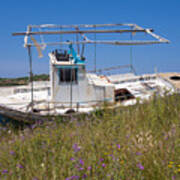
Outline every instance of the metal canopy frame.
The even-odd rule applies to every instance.
[[[40,47],[44,47],[46,45],[50,46],[61,45],[66,45],[70,44],[70,43],[79,45],[80,44],[99,44],[120,45],[145,45],[152,44],[169,43],[170,41],[154,33],[154,30],[150,28],[145,28],[141,27],[136,24],[96,24],[74,25],[60,25],[48,24],[44,24],[42,25],[28,25],[27,30],[26,32],[18,32],[11,34],[14,36],[25,36],[24,41],[24,45],[25,47],[32,46],[36,46],[37,48],[37,43]],[[92,40],[88,38],[85,34],[93,34],[91,33],[99,34],[105,33],[103,34],[112,33],[133,33],[131,34],[140,33],[144,33],[148,34],[156,40],[109,40],[111,41],[103,40]],[[35,35],[57,35],[59,34],[77,34],[81,35],[82,39],[81,41],[71,41],[53,42],[33,43],[29,43],[28,39],[29,35],[31,37]],[[51,29],[59,29],[55,31]],[[117,27],[117,30],[112,28]],[[126,29],[122,29],[122,27],[124,28]],[[97,29],[100,28],[102,29]]]

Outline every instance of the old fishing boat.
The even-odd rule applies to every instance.
[[[86,69],[86,63],[84,55],[84,49],[86,44],[102,45],[101,44],[120,46],[148,45],[151,44],[170,43],[168,40],[159,36],[154,33],[153,29],[147,28],[143,28],[135,24],[107,24],[85,25],[55,25],[47,24],[45,25],[29,25],[26,32],[13,33],[14,36],[20,35],[24,36],[24,47],[28,50],[30,66],[30,80],[29,85],[25,86],[9,87],[0,88],[0,114],[13,117],[33,118],[38,119],[40,115],[45,117],[48,115],[52,116],[61,115],[74,112],[82,113],[83,112],[89,112],[102,107],[104,103],[111,107],[115,107],[121,105],[133,105],[138,101],[143,102],[148,100],[154,95],[163,95],[165,92],[172,93],[176,91],[172,83],[156,73],[152,74],[136,75],[132,64],[101,69],[95,69],[89,72]],[[60,45],[66,45],[67,49],[55,49],[49,53],[50,65],[50,81],[33,82],[31,47],[36,47],[41,58],[42,54],[42,50],[47,46],[58,46]],[[87,37],[87,34],[111,34],[117,34],[128,33],[134,36],[138,33],[144,33],[149,35],[155,40],[99,40],[95,39],[93,40]],[[77,41],[74,41],[68,38],[66,41],[61,41],[57,38],[57,42],[45,42],[42,37],[46,35],[50,36],[61,35],[75,35]],[[130,73],[123,74],[103,73],[106,72],[121,68],[129,68],[131,69]],[[35,38],[35,37],[40,36],[40,42]],[[77,50],[73,47],[77,45]]]

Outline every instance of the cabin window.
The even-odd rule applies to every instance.
[[[60,68],[59,71],[59,83],[71,83],[69,82],[77,83],[78,75],[77,77],[78,69],[76,68]]]

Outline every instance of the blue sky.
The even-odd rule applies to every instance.
[[[1,27],[0,32],[0,77],[16,77],[23,76],[28,74],[28,63],[27,50],[23,46],[23,37],[15,37],[11,36],[11,32],[25,31],[28,24],[81,24],[114,23],[135,23],[144,27],[150,27],[154,29],[156,33],[170,40],[172,44],[168,44],[145,46],[133,47],[133,63],[138,73],[153,73],[155,66],[160,71],[165,72],[176,71],[180,72],[180,0],[153,0],[149,1],[143,0],[76,0],[56,0],[46,1],[30,0],[32,1],[22,0],[17,1],[9,0],[5,1],[1,1],[0,12]],[[129,64],[129,47],[98,46],[97,51],[97,67],[107,67],[113,65]],[[49,69],[49,59],[46,50],[44,53],[44,58],[40,59],[37,58],[35,49],[33,49],[33,65],[34,73],[48,73]],[[88,46],[86,52],[88,54],[87,65],[90,70],[93,66],[93,48]]]

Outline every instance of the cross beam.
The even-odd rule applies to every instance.
[[[74,44],[100,44],[115,45],[145,45],[156,44],[165,43],[169,43],[169,41],[168,40],[160,41],[137,41],[133,40],[135,41],[82,41],[76,42],[78,41],[73,41],[57,42],[41,43],[38,44],[39,46],[44,47],[45,45],[48,46],[65,45]],[[36,45],[32,43],[28,43],[27,46],[32,46],[36,47]]]
[[[60,29],[65,28],[78,28],[76,27],[81,28],[95,28],[110,27],[124,26],[129,27],[134,27],[138,26],[136,24],[128,23],[118,23],[116,24],[82,24],[76,25],[78,24],[74,25],[64,25],[50,24],[34,25],[29,25],[29,27],[34,28],[62,28]]]
[[[147,30],[151,32],[153,32],[153,29],[137,29],[133,30],[128,29],[124,30],[80,30],[64,31],[47,31],[31,32],[20,32],[14,33],[11,35],[15,36],[19,36],[21,35],[23,36],[27,35],[25,36],[36,35],[49,35],[66,34],[81,34],[86,33],[84,34],[91,33],[132,33],[143,32],[147,32]]]

